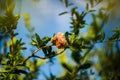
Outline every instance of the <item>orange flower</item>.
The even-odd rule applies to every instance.
[[[67,42],[65,38],[63,33],[61,32],[57,32],[59,33],[52,38],[51,37],[51,41],[55,41],[57,43],[55,43],[57,48],[65,48],[63,47],[67,46]]]

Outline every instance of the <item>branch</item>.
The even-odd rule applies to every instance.
[[[74,80],[74,79],[79,71],[80,71],[81,67],[81,62],[74,68],[76,69],[72,72],[72,76],[73,80]],[[87,50],[87,51],[84,55],[82,59],[83,61],[84,59],[91,50],[92,50],[94,46],[93,44],[89,50]]]
[[[34,57],[42,59],[48,59],[52,57],[54,57],[61,54],[62,53],[67,49],[65,49],[60,52],[55,54],[49,55],[45,57],[38,56],[36,55],[31,56]]]
[[[112,42],[120,42],[120,38],[119,40],[111,40],[100,42],[95,42],[97,43],[101,43]]]
[[[26,61],[32,57],[34,57],[34,56],[37,52],[43,48],[45,48],[53,45],[51,43],[50,45],[41,47],[36,50],[32,53],[30,54],[32,55],[28,56],[29,57],[25,59],[22,64],[25,64]]]
[[[95,44],[100,43],[113,42],[119,42],[120,40],[107,40],[109,41],[98,42],[92,43],[90,49],[88,49],[86,53],[84,55],[82,59],[84,60],[84,59],[87,55],[94,47]],[[74,79],[75,78],[77,73],[80,71],[81,67],[81,63],[80,62],[77,66],[76,68],[75,66],[75,69],[72,73],[72,78]]]

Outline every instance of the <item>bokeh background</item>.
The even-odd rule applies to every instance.
[[[70,18],[70,14],[60,15],[62,16],[59,15],[60,13],[65,11],[69,11],[69,9],[65,7],[63,3],[59,0],[15,0],[15,7],[14,14],[20,14],[20,18],[17,26],[18,26],[16,30],[14,30],[20,34],[16,37],[18,38],[22,38],[22,40],[26,43],[25,45],[27,46],[27,50],[23,51],[22,54],[24,57],[28,57],[28,55],[35,49],[34,47],[29,44],[31,44],[31,40],[29,37],[33,34],[37,33],[42,37],[47,36],[45,35],[52,37],[54,33],[55,34],[59,32],[63,32],[64,33],[67,31],[71,31],[70,27],[68,26],[72,25],[69,23],[71,22]],[[91,80],[94,80],[94,77],[96,77],[96,80],[101,80],[105,73],[103,74],[102,75],[102,70],[106,71],[107,74],[107,69],[109,66],[108,73],[109,71],[115,75],[117,75],[117,73],[120,69],[119,66],[116,65],[119,64],[119,59],[120,55],[116,55],[119,54],[120,54],[120,42],[106,42],[104,43],[97,43],[95,44],[93,49],[90,53],[87,58],[88,58],[94,62],[94,64],[92,67],[92,69],[95,74],[93,75],[91,75]],[[90,9],[93,9],[97,11],[93,13],[95,14],[97,14],[98,13],[100,8],[103,7],[108,7],[108,9],[104,12],[107,14],[108,14],[109,19],[107,23],[104,26],[104,28],[106,35],[105,39],[109,38],[113,33],[112,31],[118,26],[119,28],[120,22],[119,24],[120,19],[120,15],[119,17],[120,11],[119,12],[120,5],[120,1],[118,0],[103,0],[105,1],[100,0],[103,2],[101,2],[94,7]],[[51,74],[58,77],[62,75],[64,70],[60,64],[59,63],[59,58],[57,58],[61,56],[56,56],[58,57],[55,57],[50,60],[45,60],[45,63],[39,68],[38,75],[38,79],[36,80],[43,80],[47,79],[44,77],[49,77],[52,75]],[[69,0],[67,1],[71,2],[78,7],[78,11],[81,12],[85,10],[86,4],[87,3],[89,3],[89,0]],[[83,37],[87,37],[88,33],[88,30],[90,25],[93,20],[91,15],[92,13],[91,13],[85,17],[86,23],[87,23],[86,27],[81,30],[81,33]],[[66,59],[67,62],[74,65],[76,64],[72,59],[69,53],[70,53],[69,50],[67,50],[65,55],[67,56]],[[7,0],[0,0],[0,15],[3,15],[4,13],[4,9],[5,9],[4,5],[6,1]],[[0,49],[1,47],[0,52],[2,52],[2,48],[3,44],[1,41]],[[28,19],[28,25],[25,20],[25,19]],[[42,52],[41,51],[37,54],[41,55]],[[32,31],[30,32],[29,28],[34,31]],[[34,60],[32,57],[30,60]],[[102,76],[98,75],[100,74],[100,71]],[[119,70],[114,70],[116,68]],[[114,55],[114,59],[113,57]],[[101,65],[102,63],[102,67]]]

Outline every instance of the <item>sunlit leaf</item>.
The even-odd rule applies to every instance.
[[[67,63],[68,59],[67,61],[67,56],[65,52],[60,55],[59,56],[59,62],[62,63]]]
[[[14,8],[15,8],[15,4],[13,0],[13,2],[7,1],[6,0],[7,5],[8,5],[6,10],[6,14],[9,15],[9,14],[13,14]],[[10,2],[10,3],[9,4],[9,2]]]
[[[30,22],[30,15],[26,13],[27,14],[23,14],[24,19],[25,23],[25,25],[28,29],[31,25]]]
[[[97,10],[90,10],[87,12],[95,12]]]
[[[33,46],[37,46],[37,42],[36,41],[32,39],[31,45],[32,44]]]
[[[37,61],[36,65],[39,66],[40,66],[46,63],[48,61],[46,60],[37,60]]]
[[[97,34],[95,26],[90,26],[89,30],[88,31],[88,36],[93,39],[97,36]]]

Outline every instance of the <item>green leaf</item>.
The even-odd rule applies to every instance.
[[[23,70],[20,70],[16,69],[11,73],[16,74],[18,74],[22,73],[23,74],[27,74],[27,72]]]
[[[18,35],[18,33],[14,33],[13,35],[14,37]]]
[[[52,51],[50,55],[55,55],[56,53],[56,51]]]
[[[10,74],[10,80],[14,79],[14,74]]]
[[[22,46],[26,44],[23,42],[20,43],[21,47]]]
[[[90,10],[87,12],[95,12],[97,10]]]
[[[85,24],[79,24],[80,29],[81,28],[84,28],[85,26]]]
[[[65,2],[65,6],[68,7],[68,0],[64,0]]]
[[[50,46],[46,48],[42,48],[43,53],[44,51],[45,56],[49,56],[47,55],[51,54],[49,55],[53,54],[52,51],[52,47]]]
[[[90,0],[90,3],[91,7],[94,7],[94,0]]]
[[[119,38],[120,33],[119,35],[119,33],[115,33],[108,39],[111,40],[118,40]]]
[[[75,13],[76,18],[78,19],[76,20],[77,22],[79,21],[81,15],[79,15],[79,12],[76,11],[76,12],[74,12]],[[78,21],[77,20],[78,20]]]
[[[65,38],[68,39],[68,37],[69,33],[67,31],[65,34]]]
[[[37,47],[37,42],[36,41],[32,39],[31,45],[32,43],[32,45]]]
[[[28,49],[25,47],[20,48],[23,50],[24,50]]]
[[[110,40],[118,40],[120,37],[120,28],[118,27],[117,26],[115,30],[113,30],[114,34],[108,39]]]
[[[43,40],[46,45],[50,40],[51,39],[47,36],[46,35],[43,39],[42,37],[42,42]]]
[[[91,25],[88,30],[88,37],[92,39],[95,39],[98,33],[98,29],[96,25],[96,23],[95,23],[91,24]]]
[[[15,8],[15,4],[14,1],[9,3],[9,1],[6,1],[6,2],[8,6],[6,10],[6,14],[8,15],[13,14],[14,8]]]
[[[101,34],[100,39],[101,43],[103,41],[105,37],[105,33],[104,30],[101,30]]]
[[[75,5],[73,3],[69,3],[68,6],[70,6]]]
[[[43,53],[44,51],[45,57],[47,55],[47,51],[46,48],[42,48]]]
[[[73,16],[74,13],[75,15],[75,12],[78,7],[76,6],[77,7],[73,7],[71,10],[71,15]]]
[[[69,34],[71,33],[66,32],[65,34],[65,38],[67,41],[69,45],[70,43],[69,38]]]
[[[75,39],[76,36],[75,33],[72,33],[70,38],[70,42],[73,43]]]
[[[87,2],[86,7],[86,11],[89,11],[89,4]]]
[[[92,63],[91,62],[87,62],[83,64],[80,66],[80,69],[87,69],[91,67],[92,65]]]
[[[69,13],[66,11],[61,13],[60,12],[59,16]]]
[[[30,15],[28,14],[23,14],[24,19],[25,23],[25,25],[28,29],[31,25],[30,22]]]
[[[38,47],[40,47],[44,45],[44,44],[39,35],[37,33],[35,34],[38,45]]]
[[[72,67],[69,65],[65,63],[60,64],[68,71],[71,73],[72,73]]]
[[[52,47],[51,46],[47,47],[48,54],[49,53],[51,53],[52,49]]]
[[[20,17],[20,15],[18,14],[15,15],[16,20],[18,20]]]
[[[71,55],[73,59],[76,63],[79,63],[82,58],[80,52],[80,50],[75,48],[72,52],[72,55]]]

